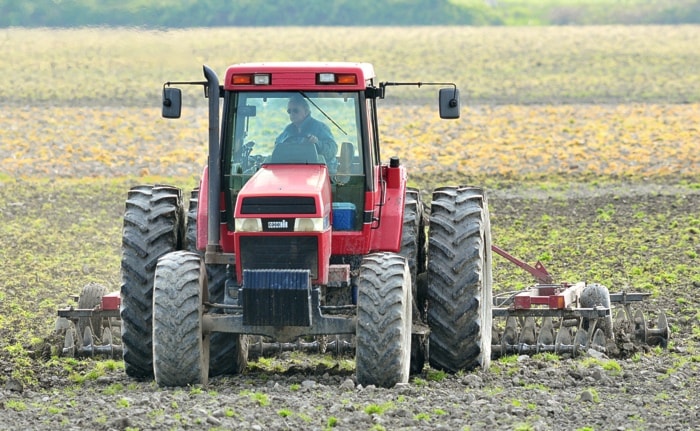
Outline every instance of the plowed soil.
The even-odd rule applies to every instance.
[[[34,376],[34,383],[23,382],[12,374],[19,366],[7,346],[0,357],[5,382],[0,390],[0,425],[5,429],[81,429],[252,429],[256,430],[309,429],[575,429],[694,429],[699,420],[697,332],[699,295],[697,281],[679,279],[667,284],[641,307],[653,322],[658,310],[666,310],[672,330],[670,349],[636,347],[620,356],[547,357],[513,356],[495,361],[492,368],[445,376],[429,368],[406,384],[389,389],[358,386],[346,360],[308,355],[288,354],[271,364],[254,363],[242,375],[212,379],[207,387],[164,389],[127,378],[121,369],[112,370],[89,358],[76,362],[49,361],[39,349],[23,367]],[[612,221],[617,235],[632,234],[642,223],[639,216],[665,220],[664,225],[673,226],[675,215],[699,215],[700,191],[686,186],[659,183],[603,186],[575,185],[555,190],[513,188],[489,191],[495,242],[510,244],[508,225],[538,225],[545,220],[557,220],[551,230],[579,232],[581,225],[594,226],[601,219],[601,210],[613,203]],[[72,193],[46,186],[35,190],[35,196],[45,191],[44,217],[61,220],[60,214],[76,207],[90,208],[92,198],[79,191]],[[641,232],[660,273],[680,264],[680,257],[666,254],[667,232]],[[6,182],[2,187],[4,217],[14,218],[23,207],[10,197],[24,195],[22,182]],[[496,280],[504,290],[520,281],[505,261],[495,260]],[[585,245],[589,258],[614,260],[618,250],[605,250],[606,239],[598,235],[599,242]],[[106,193],[96,208],[115,217],[123,206],[119,192]],[[675,238],[695,247],[686,251],[698,253],[698,224],[680,229],[684,238]],[[535,248],[547,248],[548,233],[528,230]],[[555,271],[571,265],[586,275],[587,261],[555,262]],[[43,254],[43,247],[23,244],[29,254]],[[11,328],[3,327],[3,339],[12,341]],[[625,269],[608,262],[609,273]],[[576,238],[559,238],[561,244],[576,242]]]

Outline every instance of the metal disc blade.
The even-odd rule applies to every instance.
[[[501,338],[501,344],[504,345],[512,345],[516,344],[517,340],[517,333],[516,329],[510,326],[506,326],[503,336]]]
[[[614,319],[616,324],[622,323],[626,321],[627,320],[626,315],[626,314],[622,308],[618,308],[615,313]]]
[[[88,347],[93,345],[93,334],[91,328],[88,326],[86,326],[84,331],[83,340],[83,345],[84,347]]]
[[[506,323],[506,327],[503,334],[502,339],[502,344],[515,344],[517,341],[517,322],[516,318],[511,316],[507,318]]]
[[[524,322],[523,327],[520,334],[519,341],[520,344],[534,345],[536,343],[535,330],[535,322],[534,317],[527,317]]]
[[[111,329],[109,327],[105,327],[104,329],[103,327],[102,339],[102,343],[106,345],[111,344],[113,340],[112,333]]]
[[[659,345],[666,348],[668,344],[669,334],[668,322],[665,313],[660,312],[657,320],[657,329],[650,329],[646,331],[647,336],[646,343],[650,345]]]
[[[636,310],[634,317],[634,332],[637,340],[646,343],[647,337],[647,328],[645,318],[642,310]]]
[[[588,346],[588,334],[586,330],[579,328],[576,333],[574,340],[574,356],[581,350],[585,351]]]
[[[537,346],[549,345],[553,345],[555,340],[552,319],[551,317],[545,317],[543,320],[542,326],[540,329],[537,341]]]
[[[74,333],[72,329],[68,329],[65,336],[64,343],[64,347],[62,350],[62,355],[69,357],[75,357],[75,353],[76,349]]]
[[[68,330],[66,333],[64,341],[64,348],[71,348],[75,346],[75,340],[73,335],[73,331]]]
[[[71,322],[67,319],[63,317],[60,317],[56,319],[54,331],[58,332],[70,329],[71,326]]]
[[[555,341],[555,351],[557,354],[564,353],[564,346],[571,346],[572,343],[570,331],[568,327],[562,327],[558,332]]]
[[[657,326],[659,330],[668,331],[668,323],[667,318],[664,312],[660,312],[658,317],[658,321]]]
[[[496,322],[496,319],[492,319],[492,328],[491,332],[492,336],[492,345],[496,345],[500,344],[500,340],[501,336],[502,336],[501,331]]]
[[[600,351],[604,351],[606,343],[606,338],[605,334],[603,330],[599,328],[595,331],[592,339],[590,345],[590,347],[596,350]]]

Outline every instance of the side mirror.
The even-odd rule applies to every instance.
[[[181,108],[182,104],[181,97],[181,91],[179,88],[165,87],[163,89],[162,116],[165,118],[180,118],[181,114]]]
[[[443,119],[456,119],[460,117],[459,102],[459,90],[455,87],[453,88],[443,88],[439,90],[439,105],[440,117]]]

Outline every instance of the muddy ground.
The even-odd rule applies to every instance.
[[[36,377],[36,384],[27,384],[10,377],[17,364],[6,355],[1,355],[4,383],[0,390],[0,429],[142,429],[241,429],[264,430],[305,429],[500,429],[539,430],[584,429],[609,430],[653,429],[677,430],[694,429],[700,424],[698,386],[698,326],[699,284],[688,279],[666,284],[662,295],[654,295],[642,307],[653,322],[659,310],[666,310],[672,331],[669,348],[635,347],[614,357],[597,354],[580,357],[513,356],[495,361],[489,370],[478,370],[446,376],[428,367],[408,383],[389,389],[359,386],[347,359],[323,358],[313,355],[288,354],[279,361],[251,364],[242,375],[213,378],[207,387],[161,389],[150,381],[142,382],[127,378],[119,366],[112,370],[92,360],[52,363],[37,350],[28,365]],[[613,202],[616,232],[638,232],[640,213],[652,218],[666,214],[672,224],[674,214],[700,214],[700,190],[679,184],[619,184],[596,187],[583,185],[554,190],[512,188],[489,191],[492,220],[495,226],[556,220],[561,225],[570,225],[570,233],[583,224],[594,230],[602,210]],[[670,267],[678,263],[672,255],[665,254],[665,246],[656,247],[654,238],[664,236],[658,232],[647,232],[649,252]],[[699,251],[697,225],[680,230],[691,236],[689,254]],[[509,229],[494,227],[494,236],[509,245]],[[542,239],[533,238],[537,247],[550,241],[544,234]],[[74,375],[87,375],[93,376],[77,381]],[[505,280],[497,268],[496,281]],[[496,267],[508,264],[496,260]]]

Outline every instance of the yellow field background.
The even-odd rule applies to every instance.
[[[63,178],[163,176],[195,178],[206,161],[206,105],[199,89],[187,89],[182,119],[170,122],[160,118],[160,92],[165,80],[201,80],[201,65],[208,64],[222,76],[228,63],[271,60],[332,60],[373,62],[380,81],[455,81],[462,93],[462,118],[454,121],[438,120],[436,88],[388,88],[386,100],[379,101],[384,160],[398,154],[408,167],[415,185],[430,187],[446,181],[525,180],[657,179],[698,182],[700,165],[700,26],[636,27],[602,27],[475,28],[467,27],[365,28],[252,28],[169,30],[107,29],[4,29],[0,35],[0,103],[0,178]]]
[[[427,183],[458,180],[465,177],[481,180],[489,176],[503,179],[554,180],[588,180],[598,178],[638,180],[657,177],[670,180],[697,179],[700,171],[700,104],[675,105],[636,104],[632,105],[530,105],[466,106],[461,119],[453,121],[439,120],[434,106],[385,106],[380,110],[383,132],[383,160],[397,154],[408,167],[412,178]],[[53,107],[18,107],[1,113],[2,122],[8,125],[0,131],[0,162],[4,175],[15,177],[79,178],[84,177],[157,176],[196,177],[206,163],[207,137],[206,111],[200,108],[186,111],[182,120],[162,120],[157,108]]]

